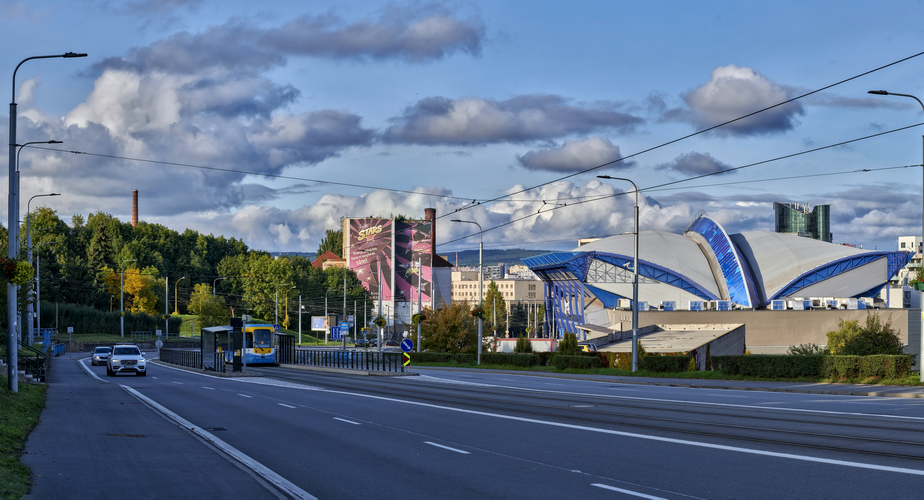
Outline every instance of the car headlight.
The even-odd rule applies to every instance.
[[[119,360],[115,359],[113,359],[111,360],[113,364],[119,364]]]

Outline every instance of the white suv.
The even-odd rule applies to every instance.
[[[107,376],[114,376],[118,373],[123,372],[132,372],[142,376],[146,376],[146,362],[140,349],[134,345],[115,345],[107,361]]]

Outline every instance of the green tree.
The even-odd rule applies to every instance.
[[[558,353],[564,355],[576,355],[580,353],[577,339],[575,334],[571,332],[566,332],[563,338],[559,343],[558,349]]]
[[[202,283],[194,285],[194,291],[191,296],[188,308],[189,312],[198,316],[198,320],[201,327],[207,327],[224,325],[229,323],[230,319],[230,310],[226,305],[223,297],[213,296],[211,287],[207,284]]]
[[[533,351],[532,344],[528,338],[525,334],[518,337],[517,341],[514,348],[514,352],[519,353],[532,353]]]
[[[474,354],[477,352],[477,325],[471,314],[472,309],[468,301],[462,301],[434,310],[428,307],[423,312],[427,319],[421,325],[421,331],[423,339],[422,349],[438,352],[458,352]]]
[[[882,354],[893,355],[902,355],[902,346],[901,339],[898,334],[893,328],[891,322],[891,316],[884,324],[881,320],[878,313],[868,313],[864,325],[860,326],[859,321],[853,320],[839,320],[839,329],[827,334],[829,351],[836,355],[857,355],[861,356]]]
[[[317,255],[320,256],[326,252],[329,251],[342,258],[343,256],[343,230],[336,230],[328,229],[320,243],[317,251]]]
[[[488,285],[485,295],[485,298],[483,307],[486,313],[485,320],[485,327],[496,334],[498,332],[504,333],[507,322],[507,312],[506,303],[502,293],[500,292],[496,283],[492,280]]]

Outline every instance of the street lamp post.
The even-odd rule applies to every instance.
[[[175,295],[174,293],[175,301],[175,306],[174,315],[178,315],[178,283],[184,279],[187,279],[187,277],[182,277],[176,281],[175,284]]]
[[[36,245],[36,252],[35,250],[36,263],[36,315],[37,327],[40,331],[41,327],[40,304],[40,255],[37,248],[45,244],[54,243],[59,243],[56,241],[44,241]]]
[[[325,323],[327,324],[327,328],[325,330],[325,346],[329,340],[328,336],[330,329],[330,325],[328,311],[328,298],[329,294],[333,289],[328,289],[325,295]]]
[[[292,286],[292,283],[286,283],[282,284],[275,284],[275,295],[274,318],[274,324],[277,325],[279,324],[278,319],[278,288],[281,286]]]
[[[635,223],[634,238],[633,286],[632,311],[632,325],[633,329],[632,346],[632,372],[637,371],[638,363],[638,264],[639,242],[639,223],[638,186],[632,181],[625,178],[618,178],[604,175],[597,178],[616,180],[623,180],[631,183],[635,190],[635,196],[634,219]]]
[[[922,205],[922,242],[916,250],[921,256],[921,266],[919,270],[919,274],[924,274],[924,205]],[[924,110],[924,103],[919,99],[913,95],[890,92],[883,90],[872,90],[867,93],[877,95],[892,95],[906,97],[914,99],[922,106],[922,110]],[[920,368],[920,381],[924,383],[924,334],[923,332],[920,341],[920,350],[918,359],[918,363]],[[922,143],[924,143],[924,135],[922,135]],[[922,167],[924,167],[924,163],[922,163]]]
[[[217,285],[217,281],[222,280],[229,279],[229,277],[218,277],[220,278],[216,278],[213,282],[213,296],[217,295],[216,294]]]
[[[120,327],[121,337],[124,338],[124,264],[127,262],[137,262],[137,259],[132,259],[128,260],[123,260],[120,264]]]
[[[28,260],[31,266],[32,262],[32,256],[33,250],[31,236],[31,216],[30,205],[32,200],[37,197],[61,196],[59,193],[51,193],[47,194],[41,194],[32,196],[27,203],[27,215],[26,219],[27,233],[27,244]],[[34,337],[33,329],[34,325],[33,306],[33,301],[29,300],[27,306],[27,316],[29,320],[28,329],[27,327],[29,341],[31,342]],[[47,141],[48,144],[61,143],[61,141]],[[19,158],[17,156],[17,173],[18,171]],[[29,142],[22,146],[30,144]],[[30,299],[32,294],[30,290]],[[20,146],[20,153],[22,149]]]
[[[288,292],[289,291],[296,288],[294,285],[287,289],[286,289],[284,297],[284,305],[285,311],[284,322],[286,325],[287,330],[288,328],[288,323],[289,325],[288,318],[289,320],[288,313],[288,302],[287,298]]]
[[[483,230],[478,222],[453,219],[452,222],[468,223],[478,225],[480,233],[479,260],[479,298],[478,307],[482,307],[483,299]],[[483,319],[479,316],[478,323],[478,334],[477,357],[477,363],[479,366],[481,361],[482,347],[483,325]]]
[[[16,146],[17,142],[16,131],[17,112],[16,95],[16,74],[21,65],[27,61],[35,59],[87,57],[86,53],[78,53],[69,52],[58,55],[32,56],[22,60],[14,70],[12,78],[12,87],[9,120],[9,159],[8,176],[9,180],[8,199],[8,258],[16,259],[19,249],[18,232],[13,229],[18,227],[19,187],[19,179],[16,173]],[[16,334],[17,286],[8,282],[7,287],[8,345],[8,387],[11,392],[18,392],[17,350],[15,346],[18,340]]]

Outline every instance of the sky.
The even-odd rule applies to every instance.
[[[422,219],[425,207],[437,209],[437,253],[478,248],[478,228],[451,219],[478,222],[486,248],[573,249],[578,239],[633,231],[635,194],[629,181],[597,179],[598,174],[627,179],[639,186],[640,229],[680,233],[703,211],[732,233],[773,229],[773,202],[831,205],[833,241],[882,250],[897,249],[897,238],[922,232],[924,106],[909,97],[867,94],[875,89],[924,97],[924,4],[920,1],[694,1],[477,1],[419,2],[140,0],[0,1],[0,68],[8,68],[2,90],[11,96],[11,73],[25,57],[80,52],[87,58],[28,60],[16,72],[17,142],[59,140],[64,142],[21,151],[21,214],[31,196],[56,192],[62,196],[34,198],[29,207],[50,206],[64,219],[101,211],[130,222],[132,190],[139,190],[139,219],[175,229],[239,238],[254,250],[314,252],[327,229],[339,229],[341,217],[404,215]],[[8,137],[9,110],[0,129]]]

